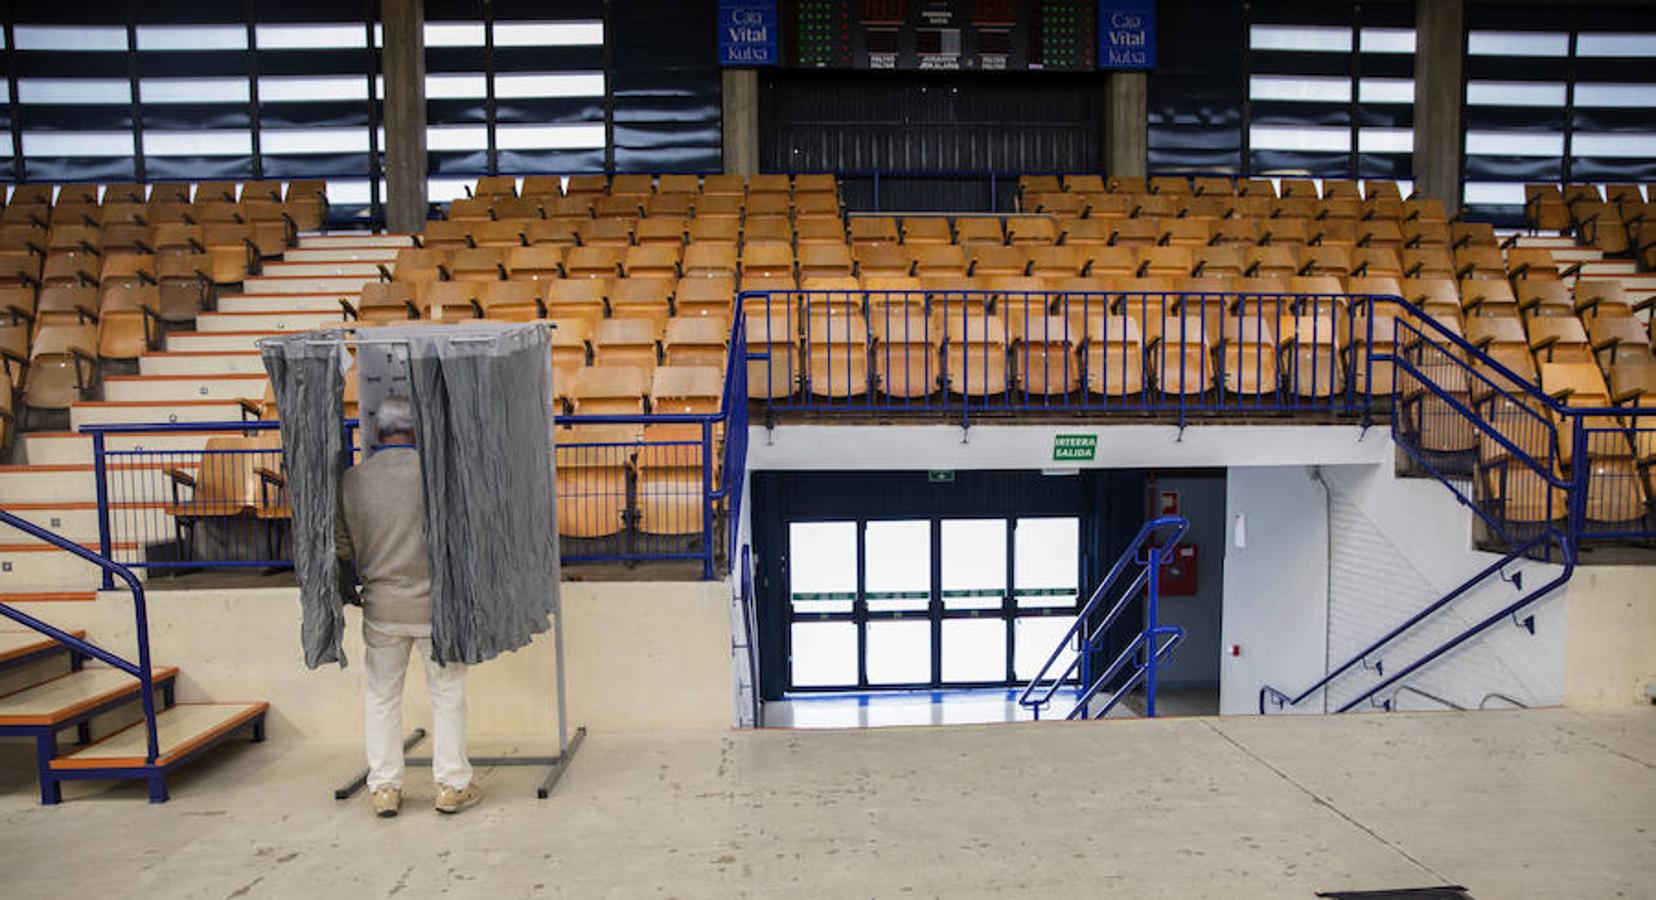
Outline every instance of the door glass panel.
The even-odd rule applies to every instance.
[[[959,618],[942,620],[942,644],[941,677],[944,682],[999,682],[1005,680],[1006,658],[1006,623],[1002,618]]]
[[[852,522],[790,522],[790,594],[793,610],[798,613],[851,612],[856,589],[856,524]]]
[[[1030,616],[1017,618],[1014,623],[1014,670],[1016,679],[1023,681],[1034,678],[1060,639],[1075,621],[1070,616]],[[1047,681],[1065,669],[1075,657],[1074,642],[1070,641],[1046,675]]]
[[[869,621],[866,625],[867,676],[870,685],[925,684],[931,682],[931,623],[926,619]]]
[[[824,621],[820,622],[796,622],[791,625],[791,684],[796,687],[853,686],[857,683],[857,640],[855,622]]]
[[[930,522],[926,520],[868,522],[865,535],[865,597],[869,611],[925,611],[929,605],[931,566]]]
[[[982,609],[1001,609],[1006,585],[1006,537],[1007,521],[1003,519],[984,519],[980,520],[947,520],[941,523],[941,557],[943,604],[949,610]]]
[[[1079,559],[1079,518],[1026,518],[1018,520],[1014,534],[1014,591],[1019,608],[1074,607],[1076,602]]]

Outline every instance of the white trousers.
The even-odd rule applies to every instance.
[[[465,666],[456,662],[441,666],[431,660],[430,638],[400,635],[388,632],[365,620],[363,630],[365,649],[365,737],[370,791],[386,787],[402,788],[404,769],[402,703],[405,677],[411,650],[426,661],[426,683],[433,711],[433,726],[431,738],[433,779],[437,784],[461,790],[470,784],[473,772],[465,751],[465,726],[467,710],[464,688]]]

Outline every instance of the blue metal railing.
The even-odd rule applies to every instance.
[[[1146,687],[1146,716],[1154,717],[1158,667],[1184,638],[1183,628],[1159,624],[1159,574],[1190,525],[1183,516],[1160,516],[1145,523],[1096,588],[1046,660],[1016,699],[1020,706],[1030,709],[1038,720],[1041,711],[1079,668],[1082,691],[1064,718],[1089,717],[1088,705],[1094,697],[1130,665],[1135,670],[1114,692],[1095,715],[1103,716],[1141,683]],[[1116,622],[1143,591],[1143,626],[1137,635],[1100,674],[1092,675],[1091,658]],[[1133,566],[1138,571],[1106,613],[1095,623],[1091,620],[1117,582]],[[1074,655],[1056,674],[1053,669],[1072,647]],[[1153,540],[1162,531],[1162,541]]]
[[[134,607],[137,662],[132,662],[31,616],[4,603],[0,603],[0,615],[53,639],[76,653],[99,660],[138,679],[146,739],[145,764],[155,764],[159,754],[145,592],[139,579],[130,569],[113,561],[105,554],[93,553],[71,540],[47,530],[4,509],[0,509],[0,522],[96,565],[105,573],[105,578],[119,577],[131,592]],[[44,768],[50,760],[43,759],[38,762]]]

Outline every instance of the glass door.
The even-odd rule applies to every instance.
[[[1007,663],[1008,641],[1004,615],[1007,590],[1007,519],[982,519],[945,520],[940,523],[941,591],[941,681],[945,683],[1003,683],[1008,679]]]

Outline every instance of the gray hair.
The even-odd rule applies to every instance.
[[[378,435],[405,434],[413,435],[417,429],[412,405],[407,398],[393,395],[385,398],[381,403],[376,413],[377,431]]]

